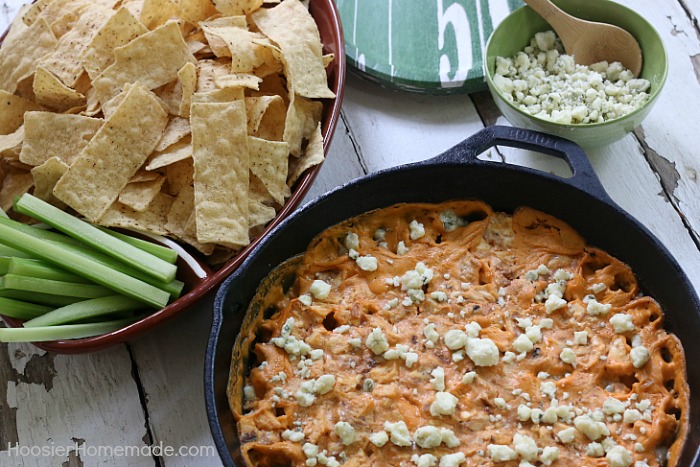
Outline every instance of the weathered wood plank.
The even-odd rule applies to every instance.
[[[353,76],[348,77],[349,86],[343,106],[345,110],[346,123],[356,142],[356,148],[363,165],[370,172],[411,162],[424,160],[437,155],[466,138],[483,127],[471,101],[467,95],[445,97],[404,94],[386,90],[382,90],[375,85],[361,80]]]
[[[347,117],[346,111],[343,110],[332,141],[328,156],[302,203],[304,204],[350,180],[357,178],[367,173],[367,168],[362,166],[357,151],[357,142],[356,137],[346,125],[345,121]],[[353,89],[347,88],[345,102],[351,100],[354,93]]]
[[[213,444],[206,415],[203,388],[204,357],[211,324],[213,296],[209,296],[182,316],[150,334],[130,344],[146,399],[149,423],[154,445],[172,446],[176,451],[183,449],[183,453],[162,459],[163,465],[178,467],[216,466],[221,464]]]
[[[697,110],[700,106],[700,86],[698,70],[700,51],[698,32],[679,2],[668,2],[660,9],[659,3],[652,0],[621,0],[623,4],[642,12],[644,16],[656,29],[664,41],[669,58],[669,72],[665,88],[656,105],[637,133],[645,147],[649,162],[656,171],[673,205],[686,220],[696,240],[700,242],[700,162],[697,155],[697,136],[700,132],[700,122],[697,116]],[[700,9],[700,2],[694,0],[686,3],[697,13]]]
[[[131,372],[131,359],[123,345],[107,351],[81,356],[50,355],[29,344],[0,344],[0,374],[2,387],[0,405],[3,428],[0,443],[0,465],[25,466],[70,465],[117,465],[152,466],[155,460],[149,455],[123,456],[117,451],[122,448],[143,449],[150,443],[146,435],[145,416]]]
[[[132,378],[129,354],[123,347],[90,356],[46,356],[29,346],[0,346],[0,449],[6,446],[5,440],[18,441],[22,445],[71,444],[72,438],[84,439],[87,446],[146,445],[147,422],[155,444],[179,447],[211,446],[202,393],[203,356],[211,318],[211,297],[180,318],[131,345],[148,408],[148,419],[143,413],[137,388]],[[662,9],[652,0],[623,0],[625,4],[643,12],[661,32],[671,55],[671,71],[666,91],[638,134],[645,145],[647,157],[633,135],[611,147],[589,153],[595,170],[613,198],[650,228],[677,256],[695,284],[700,284],[698,253],[676,209],[682,212],[697,232],[700,216],[694,136],[699,128],[692,109],[700,108],[696,70],[699,50],[696,31],[679,3]],[[379,169],[433,157],[483,127],[469,96],[439,98],[391,93],[350,76],[343,113],[327,160],[305,202],[348,180]],[[44,462],[27,459],[22,464],[0,452],[0,465],[82,465],[124,465],[124,459],[53,458]],[[516,151],[503,151],[505,160],[559,173],[565,169],[548,157]],[[167,466],[221,465],[216,454],[172,457],[157,460]],[[474,98],[488,124],[496,119],[485,95]],[[689,10],[700,13],[700,0],[684,0]],[[154,458],[139,458],[128,465],[155,465]],[[21,2],[7,0],[8,8],[17,8]],[[0,30],[4,28],[4,10],[0,10]],[[658,193],[668,193],[674,204]]]
[[[678,0],[679,4],[687,11],[689,15],[691,20],[697,28],[698,26],[698,18],[700,15],[700,0]]]

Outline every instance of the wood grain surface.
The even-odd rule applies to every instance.
[[[30,345],[0,344],[0,466],[214,466],[221,465],[213,446],[206,418],[203,396],[203,360],[211,319],[212,297],[208,297],[183,315],[137,341],[91,355],[69,356],[47,354]],[[587,152],[595,171],[612,198],[644,224],[669,248],[698,290],[700,286],[700,124],[696,113],[700,106],[700,32],[697,21],[700,10],[700,0],[623,0],[619,1],[642,13],[661,34],[670,57],[668,81],[659,101],[641,127],[621,141],[607,147]],[[411,95],[389,91],[351,76],[348,80],[342,114],[329,155],[306,201],[361,175],[397,165],[430,158],[492,123],[506,124],[487,93],[442,97]],[[496,150],[484,156],[565,176],[568,169],[562,163],[542,155],[519,150]],[[143,455],[121,456],[114,452],[101,453],[69,448],[78,446],[107,447],[152,445],[186,448],[181,455]],[[3,1],[0,8],[0,30],[4,30],[23,0]],[[55,447],[59,454],[17,457],[10,447]]]

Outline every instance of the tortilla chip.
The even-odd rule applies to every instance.
[[[230,65],[217,60],[200,60],[197,64],[197,79],[196,92],[204,92],[216,90],[215,78],[218,74],[222,76],[230,73]]]
[[[167,181],[167,192],[172,195],[178,195],[182,189],[193,184],[194,176],[194,172],[193,159],[190,157],[165,166],[165,170]]]
[[[298,159],[290,159],[290,164],[288,184],[291,187],[301,176],[307,169],[323,162],[325,158],[324,156],[323,139],[320,122],[311,136],[304,155]]]
[[[24,116],[25,112],[37,110],[41,110],[41,106],[35,103],[12,94],[2,90],[0,90],[0,116],[0,135],[10,134],[17,130],[22,124],[24,120]]]
[[[11,169],[5,174],[0,191],[0,208],[7,213],[12,207],[15,199],[16,198],[28,192],[33,185],[33,178],[30,172],[16,169]]]
[[[259,8],[263,4],[263,0],[213,0],[214,3],[217,10],[225,16],[245,15]]]
[[[84,95],[92,89],[92,83],[90,77],[84,72],[82,72],[79,77],[72,89]]]
[[[335,54],[331,53],[327,54],[324,54],[322,58],[324,68],[326,68],[333,62],[335,58]]]
[[[210,54],[211,52],[207,44],[196,40],[186,39],[186,43],[190,52],[194,55],[200,54],[201,53],[205,53]]]
[[[320,121],[323,108],[322,104],[318,101],[310,100],[300,96],[292,96],[292,100],[289,105],[287,112],[283,140],[287,142],[290,146],[290,153],[298,158],[301,154],[302,141],[308,138],[315,130],[318,122]]]
[[[247,140],[245,104],[240,100],[229,103],[193,103],[191,109],[192,138],[194,167],[195,209],[198,242],[207,243],[218,243],[228,245],[243,246],[249,244],[248,231],[248,176],[249,166]]]
[[[310,98],[334,98],[335,94],[328,88],[327,78],[322,58],[322,46],[317,26],[305,7],[299,1],[285,1],[272,8],[259,9],[252,14],[252,18],[258,28],[277,45],[281,50],[286,69],[290,90],[299,95]]]
[[[250,197],[249,202],[249,210],[248,221],[250,229],[265,225],[274,218],[276,214],[276,210],[274,207],[268,206]],[[253,233],[255,236],[256,232]]]
[[[175,117],[170,119],[164,130],[162,135],[154,151],[163,151],[167,148],[176,143],[191,133],[190,123],[188,119],[179,117]]]
[[[157,172],[150,171],[139,169],[131,178],[128,183],[135,183],[153,181],[157,180],[161,175]]]
[[[87,6],[87,2],[79,1],[71,2],[69,1],[59,10],[54,9],[52,4],[40,15],[40,19],[46,20],[50,25],[52,31],[57,39],[59,39],[68,32],[74,23],[77,22],[80,16],[80,11]]]
[[[115,61],[92,83],[98,94],[99,99],[103,104],[116,95],[123,89],[124,83],[138,83],[145,88],[151,90],[164,85],[176,79],[179,71],[187,62],[195,62],[195,58],[188,50],[177,23],[171,22],[155,30],[140,36],[125,45],[114,49]]]
[[[51,157],[45,161],[42,165],[32,168],[31,173],[34,185],[33,195],[61,209],[67,208],[66,204],[56,198],[52,193],[56,183],[64,173],[68,170],[69,166],[62,161],[57,157]]]
[[[219,57],[232,57],[231,72],[238,73],[250,73],[263,63],[267,56],[256,49],[265,49],[257,42],[263,42],[267,39],[259,33],[249,31],[246,24],[236,25],[227,17],[228,22],[222,23],[221,19],[200,24],[214,53]]]
[[[201,22],[199,25],[206,41],[212,52],[218,57],[231,57],[231,51],[224,39],[217,34],[220,29],[233,28],[233,27],[247,29],[247,21],[245,16],[225,16]]]
[[[194,213],[194,188],[191,186],[185,186],[180,192],[173,203],[170,210],[165,227],[171,234],[194,247],[205,255],[211,255],[216,245],[212,244],[204,244],[197,241],[196,236],[189,232],[187,229],[188,224]]]
[[[78,212],[90,221],[170,235],[209,255],[208,262],[226,261],[263,230],[292,191],[288,185],[308,167],[323,160],[323,150],[316,134],[323,105],[307,96],[333,96],[318,83],[326,80],[324,67],[333,59],[332,53],[323,57],[315,23],[309,14],[307,0],[38,0],[22,8],[0,52],[0,181],[7,173],[22,174],[15,187],[6,185],[4,194],[32,189],[46,199],[60,207]]]
[[[143,7],[143,0],[123,0],[121,6],[126,9],[136,18],[140,18]]]
[[[24,99],[34,102],[35,98],[33,91],[33,83],[34,75],[32,74],[17,83],[17,88],[15,92],[15,95]]]
[[[185,225],[185,235],[192,238],[197,238],[196,212],[196,203],[195,208],[191,213]],[[197,241],[199,244],[199,240],[194,240]],[[214,244],[209,244],[212,245]]]
[[[263,226],[275,217],[276,213],[276,209],[272,206],[275,202],[270,195],[267,189],[261,180],[251,172],[249,183],[249,226],[251,230],[250,235],[258,235],[256,227]]]
[[[253,72],[256,76],[263,78],[272,75],[280,76],[284,69],[282,56],[280,50],[269,41],[266,37],[264,40],[257,40],[254,42],[261,47],[256,48],[256,55],[260,64]]]
[[[179,109],[179,115],[188,119],[190,115],[191,96],[195,92],[197,85],[197,69],[195,65],[191,63],[187,63],[178,73],[178,77],[179,81],[182,85],[182,98]]]
[[[211,0],[180,0],[180,3],[179,3],[183,18],[193,23],[197,23],[213,16],[217,14],[217,10]]]
[[[69,165],[77,158],[104,122],[103,120],[77,115],[50,113],[52,112],[28,112],[25,117],[25,135],[24,142],[19,158],[23,163],[35,166],[42,165],[50,158],[55,157]],[[50,139],[46,137],[47,133],[51,135]]]
[[[49,109],[59,112],[63,112],[71,108],[85,106],[87,101],[84,95],[67,86],[62,82],[48,70],[41,65],[36,68],[33,84],[33,89],[37,103]]]
[[[90,8],[83,8],[78,19],[72,26],[58,41],[54,50],[38,63],[45,68],[67,86],[73,87],[83,72],[83,68],[80,58],[106,22],[114,13],[112,9],[92,4]]]
[[[244,88],[225,88],[206,92],[197,92],[192,95],[191,100],[191,104],[200,103],[222,103],[238,101],[244,101]]]
[[[240,87],[258,90],[262,79],[252,74],[240,73],[231,74],[220,76],[215,76],[215,83],[218,88]]]
[[[146,170],[150,171],[158,169],[188,158],[192,158],[192,146],[190,137],[186,137],[165,149],[161,152],[154,152],[149,158],[146,164]]]
[[[277,95],[272,96],[246,97],[246,109],[248,121],[248,134],[254,136],[271,141],[283,141],[286,115],[287,110],[283,98]]]
[[[172,0],[143,0],[143,6],[141,10],[140,20],[148,29],[153,30],[165,24],[168,20],[177,18],[182,15],[180,8],[177,2]]]
[[[119,194],[156,146],[167,122],[167,115],[155,96],[135,83],[115,112],[104,124],[57,184],[53,194],[91,221],[99,219],[116,199]]]
[[[286,183],[289,157],[289,147],[287,143],[269,141],[254,137],[249,136],[248,141],[250,165],[250,171],[258,177],[267,189],[272,197],[278,204],[283,205],[286,197],[290,196],[291,192]]]
[[[40,0],[32,4],[31,8],[24,14],[23,19],[25,23],[30,26],[40,19],[44,20],[50,24],[57,22],[62,25],[69,22],[68,18],[77,18],[77,12],[86,6],[87,0],[83,1],[63,0],[52,0],[44,1]]]
[[[25,136],[25,130],[24,126],[21,126],[12,133],[7,135],[0,135],[0,156],[16,159],[18,158]]]
[[[61,37],[72,29],[73,25],[77,22],[83,9],[96,6],[105,8],[112,10],[119,0],[53,0],[48,3],[44,9],[38,14],[37,19],[43,19],[49,23],[53,32],[57,39]]]
[[[40,19],[35,22],[29,27],[16,34],[9,35],[5,39],[0,50],[0,89],[12,94],[16,91],[19,82],[33,74],[37,63],[56,47],[57,41],[47,22]]]
[[[184,117],[188,117],[189,113],[189,100],[187,101],[186,110],[186,115],[181,115],[185,112],[183,98],[189,99],[189,97],[196,87],[196,66],[191,63],[187,63],[178,73],[178,79],[164,86],[159,94],[159,96],[168,110],[168,114]],[[184,93],[188,93],[187,97]]]
[[[161,235],[166,235],[168,233],[164,227],[167,221],[167,216],[175,198],[164,193],[159,193],[145,211],[140,212],[120,203],[115,203],[106,210],[99,220],[100,225],[111,227],[117,227],[136,230]]]
[[[92,87],[86,94],[86,109],[82,111],[82,115],[89,116],[94,116],[98,114],[102,111],[101,104],[95,91]]]
[[[126,83],[123,90],[118,94],[112,98],[108,101],[104,103],[101,110],[105,119],[109,119],[114,112],[122,102],[127,94],[128,94],[133,85],[132,83]]]
[[[115,14],[111,16],[94,37],[82,54],[78,59],[86,71],[91,80],[93,80],[108,67],[114,62],[114,49],[121,46],[125,45],[134,39],[148,32],[148,29],[126,8],[120,8]]]
[[[9,42],[15,41],[17,37],[22,36],[28,28],[29,24],[25,24],[23,20],[24,15],[28,13],[31,9],[32,5],[26,4],[20,7],[16,15],[7,28],[5,32],[4,42],[11,41]],[[0,173],[0,177],[2,176]]]
[[[186,234],[186,226],[194,210],[194,187],[188,186],[183,188],[175,199],[170,209],[165,227],[168,231],[176,236],[176,237],[181,238]]]
[[[118,202],[138,212],[142,212],[146,210],[161,190],[161,188],[166,179],[164,176],[153,173],[157,176],[153,180],[133,181],[127,184],[119,194],[118,198]]]
[[[18,15],[17,18],[21,18],[24,24],[28,26],[34,23],[39,16],[47,6],[55,0],[38,0],[26,6],[26,10]]]

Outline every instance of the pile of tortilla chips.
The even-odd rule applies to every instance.
[[[320,122],[324,99],[336,97],[328,87],[325,68],[333,56],[323,56],[318,28],[303,3],[296,0],[40,0],[25,8],[15,20],[0,49],[0,207],[8,212],[15,197],[28,192],[100,225],[134,229],[168,236],[188,243],[210,257],[212,263],[225,261],[261,230],[290,195],[290,187],[306,169],[324,160]]]

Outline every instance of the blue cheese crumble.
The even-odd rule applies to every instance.
[[[582,124],[601,123],[624,116],[642,107],[649,97],[650,82],[645,79],[635,78],[632,72],[617,62],[600,62],[589,66],[577,65],[571,55],[565,54],[560,39],[551,31],[537,33],[528,46],[512,58],[497,57],[493,83],[503,97],[524,112],[541,119],[563,124]]]

